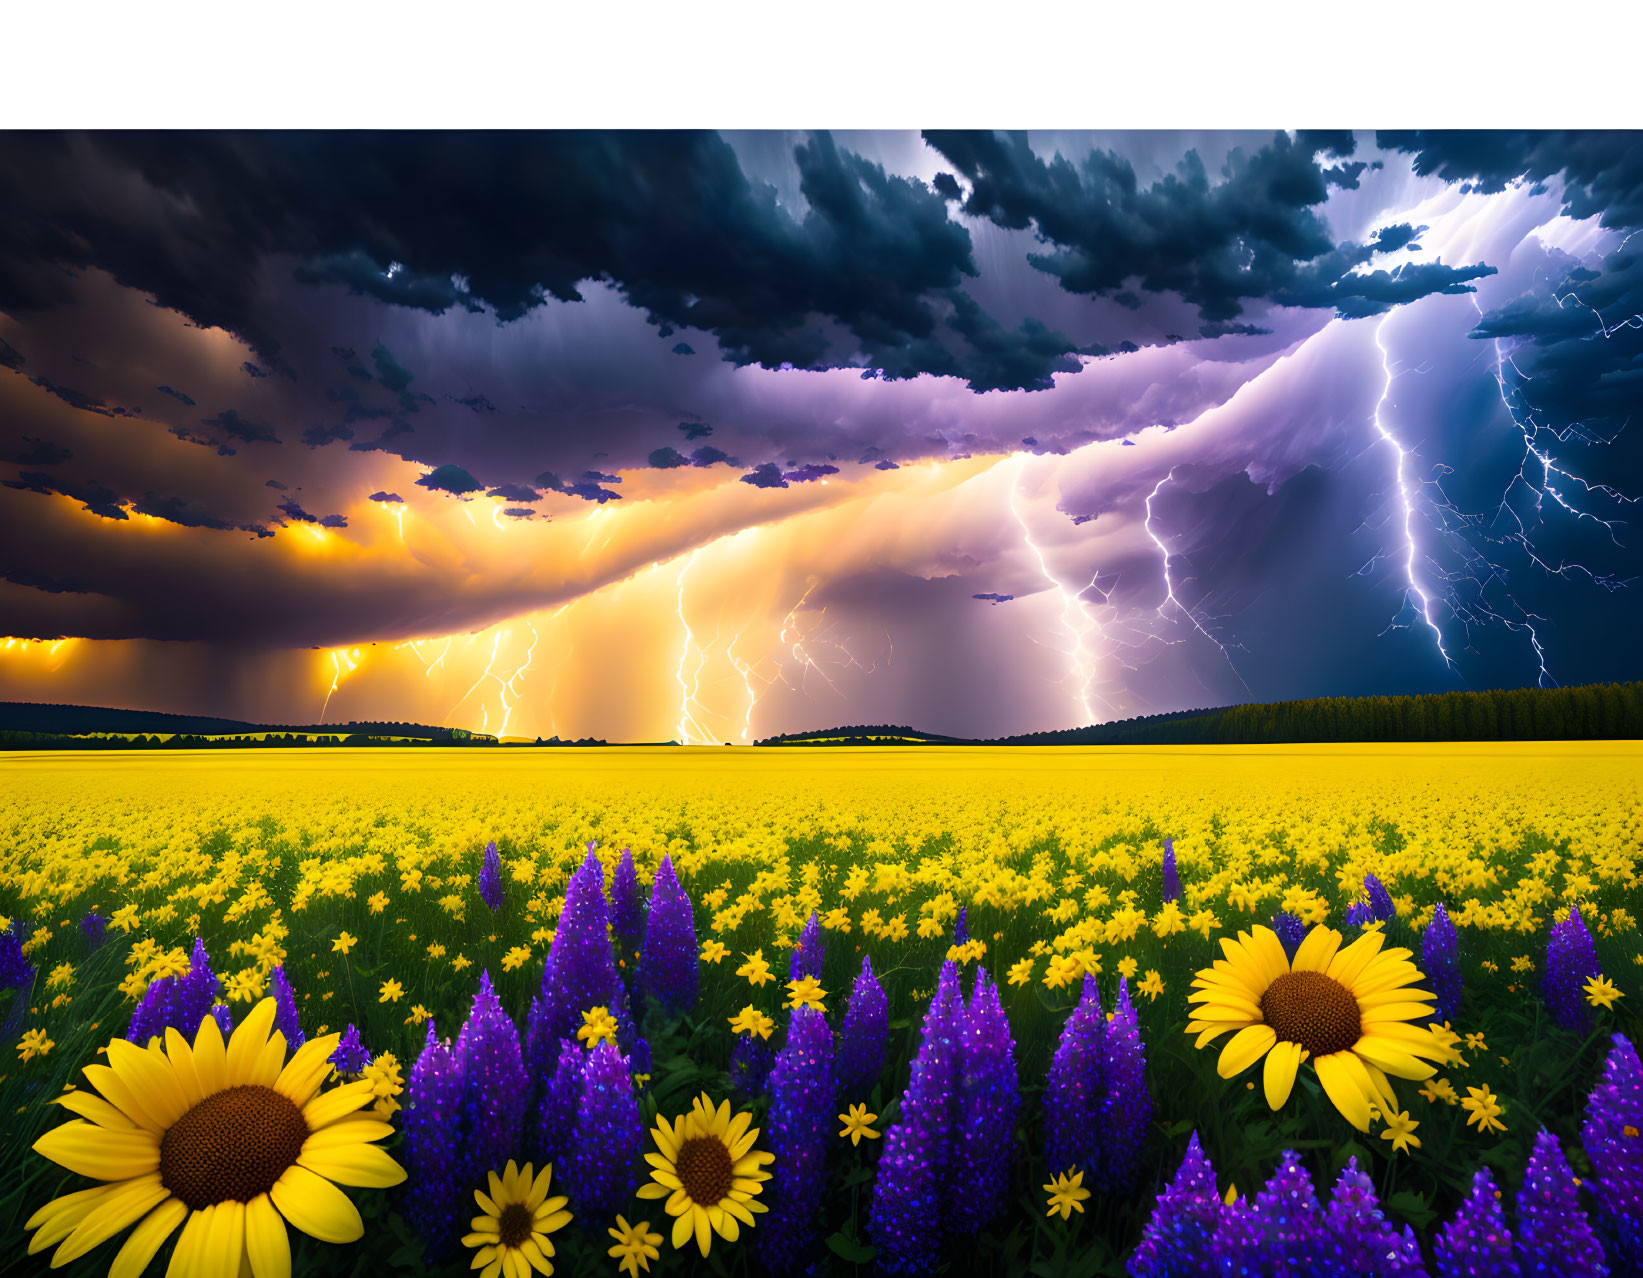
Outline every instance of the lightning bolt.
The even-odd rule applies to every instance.
[[[711,740],[690,709],[695,692],[685,683],[685,665],[694,642],[694,637],[685,612],[685,579],[691,567],[695,564],[701,548],[692,551],[680,568],[676,581],[676,608],[677,616],[684,633],[676,675],[681,695],[678,731],[681,745],[692,745],[691,728],[695,729],[700,743],[707,744]],[[695,676],[699,684],[701,665],[706,655],[699,660]]]
[[[1171,602],[1188,619],[1196,630],[1219,649],[1233,673],[1248,693],[1249,687],[1237,670],[1227,647],[1206,629],[1192,610],[1175,595],[1170,567],[1171,556],[1165,543],[1154,529],[1152,503],[1164,486],[1173,480],[1175,466],[1160,479],[1145,500],[1145,513],[1144,526],[1148,536],[1157,548],[1161,557],[1162,574],[1166,590],[1165,600],[1158,606],[1158,614],[1162,615],[1163,607]]]
[[[1020,453],[1017,470],[1009,485],[1009,507],[1021,529],[1023,540],[1035,558],[1041,575],[1059,595],[1062,605],[1059,621],[1072,641],[1070,649],[1062,650],[1070,665],[1068,676],[1078,680],[1074,694],[1075,713],[1082,713],[1080,724],[1093,723],[1096,717],[1090,702],[1091,691],[1096,675],[1094,655],[1089,651],[1087,642],[1092,625],[1097,633],[1102,633],[1100,624],[1091,618],[1083,601],[1083,591],[1074,591],[1065,586],[1050,569],[1045,555],[1034,539],[1028,522],[1018,503],[1020,483],[1030,459],[1030,454]],[[1086,590],[1096,584],[1093,576]]]
[[[1401,508],[1405,580],[1405,602],[1412,602],[1411,597],[1420,601],[1418,611],[1424,623],[1432,632],[1437,649],[1450,671],[1456,668],[1445,646],[1442,633],[1432,616],[1432,598],[1420,583],[1416,573],[1417,547],[1414,529],[1415,501],[1410,489],[1408,475],[1408,453],[1387,426],[1385,416],[1394,378],[1391,357],[1384,343],[1384,330],[1391,314],[1375,328],[1375,344],[1380,354],[1384,379],[1382,391],[1373,411],[1373,425],[1381,440],[1392,449],[1396,457],[1395,474]],[[1389,629],[1400,625],[1395,617]]]
[[[360,650],[356,648],[351,650],[337,649],[330,652],[334,670],[333,679],[325,697],[318,723],[323,724],[329,701],[337,689],[345,673],[350,673],[357,669],[360,658]]]

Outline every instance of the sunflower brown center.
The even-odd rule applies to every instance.
[[[301,1111],[292,1101],[267,1086],[237,1086],[211,1095],[182,1115],[163,1136],[160,1148],[160,1169],[163,1186],[195,1211],[225,1201],[249,1202],[269,1190],[289,1166],[295,1163],[310,1132]]]
[[[689,1138],[681,1145],[676,1161],[676,1172],[682,1186],[693,1202],[705,1206],[715,1205],[731,1191],[733,1165],[728,1149],[722,1140],[709,1136]]]
[[[1274,1031],[1278,1040],[1298,1043],[1315,1058],[1350,1048],[1361,1036],[1361,1015],[1357,1000],[1344,985],[1320,972],[1305,970],[1284,973],[1274,980],[1263,995],[1260,1004],[1264,1020]]]
[[[517,1247],[532,1236],[534,1218],[533,1214],[523,1203],[512,1203],[502,1209],[499,1219],[500,1244],[507,1247]]]

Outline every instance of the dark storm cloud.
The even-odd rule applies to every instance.
[[[380,490],[370,495],[369,500],[382,503],[398,503],[403,504],[403,498],[396,494]]]
[[[840,472],[836,465],[822,464],[806,464],[781,474],[781,478],[790,483],[803,483],[812,482]]]
[[[688,459],[669,445],[652,451],[649,455],[648,460],[650,466],[659,469],[670,469],[688,465]]]
[[[784,488],[789,486],[779,467],[774,463],[766,463],[757,467],[751,472],[740,476],[741,482],[762,488]]]
[[[188,395],[167,385],[161,385],[155,388],[160,393],[164,394],[177,400],[187,407],[196,407],[196,401]]]
[[[713,432],[713,428],[710,424],[695,422],[682,422],[678,424],[678,428],[684,435],[686,442],[710,436]]]
[[[137,415],[132,411],[123,407],[108,405],[101,400],[68,387],[57,385],[43,377],[32,377],[28,379],[35,385],[68,404],[72,407],[110,417],[128,417]]]
[[[518,503],[527,503],[541,500],[541,493],[529,486],[518,484],[501,484],[488,491],[487,496],[500,498],[507,501]]]
[[[243,417],[237,410],[226,409],[215,417],[201,419],[201,424],[218,430],[228,437],[249,443],[281,443],[270,425]]]
[[[994,605],[1013,600],[1015,595],[993,592],[972,594],[971,599],[988,602]]]
[[[1574,218],[1598,216],[1605,227],[1643,226],[1643,153],[1635,131],[1385,130],[1376,133],[1377,146],[1411,154],[1416,174],[1433,174],[1450,183],[1468,183],[1483,193],[1497,192],[1518,179],[1542,184],[1563,175],[1565,211]]]
[[[0,367],[10,368],[14,370],[20,368],[25,359],[19,352],[0,338]]]
[[[318,448],[334,442],[350,440],[354,438],[354,432],[349,426],[340,424],[319,425],[305,429],[302,435],[302,441],[310,448]]]
[[[289,498],[277,507],[286,517],[297,522],[315,524],[322,527],[341,529],[348,526],[346,516],[339,514],[329,514],[322,516],[317,516],[305,510],[295,498]]]
[[[452,464],[444,464],[414,482],[418,485],[431,490],[446,492],[459,495],[481,490],[485,487],[462,467]]]
[[[1301,135],[1294,144],[1282,133],[1256,151],[1231,150],[1219,182],[1212,181],[1196,151],[1189,151],[1171,176],[1143,188],[1129,160],[1114,151],[1093,150],[1078,164],[1060,154],[1046,163],[1031,150],[1026,135],[932,131],[925,138],[957,169],[971,187],[961,206],[965,213],[1016,230],[1032,227],[1055,251],[1028,255],[1034,266],[1056,277],[1068,292],[1112,298],[1134,283],[1153,293],[1174,292],[1196,307],[1206,325],[1234,320],[1254,301],[1309,308],[1331,307],[1348,316],[1372,314],[1435,292],[1465,291],[1469,281],[1494,272],[1486,266],[1455,268],[1434,265],[1423,273],[1358,270],[1375,250],[1336,241],[1318,210],[1328,197],[1333,180],[1316,155],[1350,153],[1348,137]],[[955,203],[963,194],[956,180],[940,186]]]
[[[87,511],[110,520],[128,520],[129,516],[119,495],[95,481],[60,480],[41,472],[25,471],[20,473],[17,481],[5,481],[5,487],[45,494],[57,493],[81,502]]]
[[[238,526],[231,522],[215,517],[196,504],[175,496],[160,498],[149,492],[131,506],[137,512],[187,527],[206,528],[221,531],[232,529]]]

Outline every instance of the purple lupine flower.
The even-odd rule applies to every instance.
[[[371,1061],[371,1055],[363,1044],[356,1026],[350,1023],[342,1036],[338,1047],[328,1058],[328,1062],[335,1067],[338,1073],[344,1075],[359,1075]]]
[[[1152,1119],[1153,1108],[1147,1082],[1145,1048],[1140,1035],[1138,1017],[1129,997],[1126,979],[1121,979],[1113,1018],[1107,1023],[1103,1037],[1101,1082],[1105,1089],[1097,1121],[1097,1142],[1100,1156],[1092,1187],[1107,1193],[1126,1194],[1134,1187]]]
[[[1643,1136],[1643,1068],[1636,1048],[1624,1034],[1614,1034],[1601,1078],[1591,1092],[1582,1137],[1583,1146],[1596,1173],[1595,1193],[1612,1228],[1618,1255],[1639,1272],[1643,1272]]]
[[[1293,960],[1295,954],[1309,931],[1308,925],[1298,916],[1283,910],[1274,916],[1271,924],[1281,943],[1288,958]]]
[[[1609,1271],[1601,1247],[1580,1204],[1574,1179],[1557,1138],[1542,1128],[1537,1135],[1517,1198],[1518,1231],[1513,1244],[1523,1278],[1552,1275],[1589,1278],[1605,1278]]]
[[[820,981],[825,957],[825,949],[816,912],[813,910],[801,934],[790,960],[790,980],[798,980],[808,976]]]
[[[983,967],[977,967],[962,1034],[963,1050],[954,1145],[953,1171],[950,1181],[954,1232],[961,1235],[975,1235],[997,1218],[1008,1196],[1015,1127],[1020,1106],[1013,1039],[996,987]]]
[[[293,992],[282,965],[276,965],[272,970],[270,977],[271,992],[276,1002],[276,1011],[272,1029],[284,1036],[288,1049],[294,1051],[305,1043],[305,1034],[301,1029]]]
[[[1165,838],[1162,862],[1162,884],[1161,901],[1166,904],[1181,899],[1182,891],[1173,844],[1173,838]]]
[[[1432,921],[1422,933],[1422,968],[1437,999],[1434,1010],[1435,1020],[1452,1021],[1458,1016],[1462,992],[1462,980],[1458,966],[1457,933],[1442,902],[1436,905]]]
[[[775,1058],[774,1049],[764,1040],[754,1035],[737,1035],[730,1059],[729,1072],[733,1086],[745,1099],[752,1100],[765,1094]]]
[[[1344,920],[1346,925],[1360,928],[1373,920],[1372,908],[1367,902],[1355,901],[1347,909]]]
[[[1214,1170],[1194,1131],[1184,1157],[1172,1181],[1158,1198],[1138,1245],[1127,1266],[1131,1278],[1184,1278],[1188,1275],[1210,1275],[1218,1272],[1215,1242],[1228,1213],[1216,1188]]]
[[[676,1012],[687,1010],[695,1004],[698,992],[699,964],[691,901],[678,881],[670,856],[664,856],[656,873],[640,965],[640,984],[645,996],[653,999],[666,1010]]]
[[[1471,1278],[1497,1275],[1501,1278],[1517,1278],[1519,1269],[1514,1256],[1512,1236],[1505,1221],[1499,1188],[1489,1170],[1483,1167],[1474,1174],[1472,1190],[1455,1215],[1438,1233],[1434,1241],[1434,1260],[1439,1278]]]
[[[946,1195],[952,1136],[951,1118],[959,1083],[965,1011],[954,962],[944,963],[939,981],[924,1020],[922,1040],[901,1105],[898,1121],[886,1131],[870,1208],[869,1233],[879,1250],[878,1263],[891,1273],[926,1271],[934,1267],[947,1234]]]
[[[1377,1199],[1371,1179],[1359,1169],[1353,1156],[1338,1177],[1325,1211],[1327,1226],[1324,1236],[1329,1255],[1329,1272],[1371,1274],[1395,1273],[1426,1276],[1422,1255],[1412,1230],[1406,1225],[1401,1233],[1388,1221]]]
[[[966,945],[970,939],[967,921],[967,906],[961,906],[955,920],[954,928],[953,943],[958,946]]]
[[[627,1208],[635,1187],[634,1172],[643,1148],[644,1131],[628,1061],[613,1044],[602,1042],[583,1055],[576,1078],[577,1096],[569,1139],[554,1160],[555,1184],[570,1197],[572,1208],[584,1220],[593,1216],[608,1218]]]
[[[1372,919],[1384,922],[1390,921],[1396,914],[1396,909],[1387,890],[1374,873],[1365,873],[1364,886]]]
[[[459,1232],[458,1212],[464,1226],[469,1218],[467,1192],[456,1183],[462,1148],[460,1117],[462,1086],[459,1065],[449,1046],[436,1038],[434,1021],[429,1019],[424,1047],[410,1070],[400,1125],[405,1135],[403,1159],[408,1178],[403,1213],[423,1241],[425,1257],[430,1265],[440,1265],[453,1257]]]
[[[647,1040],[641,1037],[636,1037],[628,1054],[629,1070],[635,1078],[642,1076],[647,1079],[652,1074],[652,1060],[651,1051]]]
[[[832,1034],[822,1013],[806,1006],[791,1012],[786,1039],[768,1079],[773,1100],[764,1127],[774,1159],[774,1177],[769,1211],[758,1232],[759,1256],[774,1274],[802,1271],[818,1245],[817,1207],[826,1185],[827,1153],[834,1142],[835,1103]]]
[[[196,937],[187,972],[179,976],[164,977],[152,982],[134,1010],[126,1037],[135,1044],[146,1045],[152,1037],[163,1036],[166,1028],[174,1028],[191,1042],[205,1016],[215,1016],[226,1037],[231,1028],[223,1023],[228,1016],[226,1007],[218,1014],[214,1006],[220,986],[202,941]]]
[[[465,1190],[483,1185],[487,1172],[501,1168],[517,1152],[531,1088],[524,1068],[517,1028],[503,1010],[485,971],[455,1048],[463,1083],[461,1106],[464,1147],[458,1178]]]
[[[566,1154],[572,1141],[577,1108],[580,1100],[582,1066],[586,1051],[577,1040],[565,1039],[559,1041],[558,1057],[551,1075],[542,1080],[541,1100],[537,1110],[532,1155],[540,1164],[557,1163]]]
[[[1048,1172],[1053,1176],[1085,1169],[1093,1179],[1102,1170],[1097,1133],[1101,1111],[1106,1097],[1105,1052],[1108,1023],[1101,1007],[1100,994],[1093,974],[1085,973],[1080,1000],[1066,1020],[1048,1074],[1043,1098],[1044,1118],[1044,1148]]]
[[[104,940],[108,923],[108,919],[93,912],[88,912],[80,921],[79,927],[90,943],[92,949],[98,948]]]
[[[1313,1273],[1321,1275],[1330,1272],[1328,1238],[1330,1230],[1316,1196],[1311,1178],[1293,1151],[1285,1150],[1281,1156],[1280,1165],[1255,1197],[1255,1211],[1261,1233],[1258,1256],[1258,1272]]]
[[[855,981],[845,1014],[835,1061],[835,1068],[838,1084],[847,1100],[860,1101],[870,1094],[882,1071],[888,1032],[888,1011],[887,998],[873,971],[869,957],[864,955],[861,970]]]
[[[494,912],[501,907],[503,896],[503,887],[499,857],[496,843],[492,841],[487,845],[478,879],[478,888],[482,901]]]
[[[219,1003],[212,1006],[209,1010],[208,1014],[216,1023],[225,1041],[232,1035],[232,1018],[229,1008],[224,1004]]]
[[[616,935],[630,950],[637,949],[643,933],[644,917],[637,876],[630,848],[624,847],[621,858],[613,875],[610,902],[610,920]]]
[[[1554,1022],[1561,1028],[1572,1033],[1583,1034],[1590,1030],[1590,1014],[1583,996],[1583,987],[1588,980],[1601,975],[1593,941],[1580,915],[1578,906],[1572,906],[1565,922],[1553,925],[1549,938],[1542,992]]]
[[[582,1023],[581,1013],[596,1006],[612,1006],[620,986],[608,934],[608,913],[603,887],[603,869],[591,843],[584,864],[572,875],[565,889],[563,908],[544,970],[540,992],[533,1000],[528,1019],[526,1054],[529,1076],[539,1080],[550,1074],[558,1057],[560,1039],[572,1038]]]
[[[14,927],[0,933],[0,990],[24,988],[32,983],[36,969],[24,956],[21,949],[21,938]]]

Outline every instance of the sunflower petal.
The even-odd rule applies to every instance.
[[[144,1218],[126,1239],[109,1269],[108,1278],[139,1278],[159,1249],[191,1212],[180,1199],[168,1198]]]
[[[313,1237],[325,1242],[344,1243],[356,1241],[363,1235],[363,1222],[356,1207],[349,1198],[327,1180],[302,1167],[294,1166],[287,1168],[269,1192],[273,1204],[289,1223]]]
[[[67,1238],[54,1256],[53,1267],[65,1264],[79,1257],[133,1224],[171,1196],[161,1182],[157,1172],[121,1183],[95,1204],[94,1208]]]
[[[1276,1043],[1266,1057],[1263,1072],[1264,1091],[1270,1109],[1274,1111],[1281,1109],[1290,1096],[1299,1066],[1307,1053],[1298,1042],[1285,1041]]]
[[[407,1173],[389,1154],[374,1145],[362,1144],[310,1151],[305,1149],[296,1163],[335,1183],[354,1187],[387,1188],[403,1183]]]
[[[273,1085],[274,1089],[289,1099],[300,1108],[306,1106],[313,1098],[333,1068],[328,1059],[335,1051],[340,1041],[341,1035],[333,1034],[306,1041],[285,1064]]]
[[[263,1194],[245,1204],[245,1246],[254,1278],[291,1278],[291,1253],[286,1224],[268,1194]]]
[[[193,1059],[202,1089],[207,1096],[228,1088],[227,1053],[221,1030],[214,1017],[207,1015],[202,1021],[196,1033],[193,1048]]]
[[[32,1146],[36,1152],[70,1170],[97,1180],[123,1181],[158,1171],[160,1155],[158,1138],[147,1130],[114,1131],[76,1119],[45,1132]]]
[[[1369,1111],[1372,1093],[1370,1080],[1355,1056],[1348,1050],[1313,1058],[1313,1062],[1319,1081],[1328,1097],[1340,1113],[1361,1132],[1367,1132],[1370,1120]]]
[[[355,1113],[372,1099],[372,1084],[367,1080],[361,1080],[341,1085],[319,1094],[304,1107],[302,1113],[310,1131],[317,1131]]]
[[[266,997],[260,1001],[234,1030],[227,1047],[226,1060],[228,1086],[245,1085],[251,1083],[255,1065],[266,1047],[272,1029],[276,1008],[274,998]]]
[[[206,1234],[217,1208],[213,1205],[188,1215],[173,1251],[167,1270],[167,1278],[193,1278]]]
[[[1230,1078],[1246,1069],[1270,1049],[1278,1041],[1275,1032],[1269,1025],[1259,1024],[1246,1027],[1233,1037],[1222,1051],[1217,1067],[1219,1075],[1223,1078]]]

